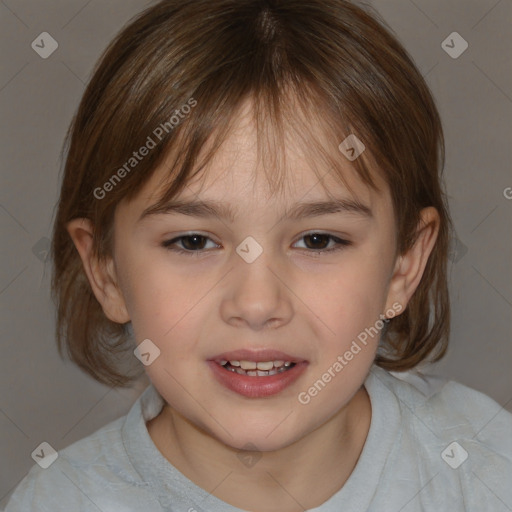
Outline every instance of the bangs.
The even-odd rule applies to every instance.
[[[333,197],[331,188],[326,180],[333,180],[349,191],[353,198],[357,199],[347,177],[347,168],[353,169],[364,184],[378,191],[373,175],[377,169],[370,151],[365,151],[351,163],[339,149],[340,142],[355,133],[350,128],[351,124],[347,119],[344,131],[339,112],[330,114],[326,101],[313,86],[307,87],[302,83],[299,88],[296,84],[281,87],[276,91],[257,91],[235,102],[232,95],[219,99],[223,105],[222,114],[212,120],[212,129],[209,134],[203,131],[201,107],[202,101],[198,99],[198,106],[194,114],[183,123],[172,144],[162,156],[161,165],[167,169],[158,186],[161,191],[157,202],[151,207],[151,211],[164,209],[166,204],[177,196],[193,181],[204,182],[214,157],[232,133],[242,115],[248,110],[249,118],[255,129],[257,156],[255,167],[263,171],[269,190],[268,199],[281,198],[287,193],[297,170],[290,167],[287,162],[287,154],[291,151],[297,151],[307,168],[315,173],[317,180],[314,187],[321,186],[328,197]],[[194,141],[204,141],[201,146],[195,146]]]

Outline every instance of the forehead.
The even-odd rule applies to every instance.
[[[279,134],[271,123],[263,126],[255,119],[253,101],[244,102],[236,116],[232,119],[227,137],[202,169],[186,182],[186,186],[174,199],[211,201],[216,203],[227,216],[234,217],[250,209],[291,204],[300,201],[317,201],[329,199],[350,201],[356,205],[365,205],[369,208],[381,199],[389,200],[389,194],[383,180],[375,170],[372,177],[378,188],[378,193],[362,181],[352,164],[338,149],[339,140],[329,132],[325,125],[312,116],[305,118],[298,108],[295,118],[287,122],[283,131]],[[157,204],[173,180],[171,151],[145,185],[138,197],[139,204],[150,205]],[[208,149],[208,142],[203,151]]]

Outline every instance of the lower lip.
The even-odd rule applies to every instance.
[[[232,391],[249,398],[261,398],[271,396],[280,392],[295,382],[298,378],[305,370],[308,363],[305,361],[297,363],[290,369],[280,373],[270,376],[251,376],[243,375],[227,370],[214,361],[207,361],[214,374],[215,378],[223,385]]]

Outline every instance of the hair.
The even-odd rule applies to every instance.
[[[343,0],[165,0],[143,11],[114,38],[97,64],[66,137],[63,153],[67,152],[52,241],[52,296],[56,304],[57,342],[61,357],[66,346],[68,357],[97,380],[110,386],[125,386],[141,375],[121,368],[127,360],[123,354],[134,350],[129,324],[118,324],[107,318],[92,291],[78,253],[65,226],[72,219],[86,217],[93,223],[93,254],[104,262],[112,255],[114,213],[119,202],[133,199],[159,166],[172,155],[166,187],[157,206],[176,196],[206,166],[227,136],[244,100],[252,101],[259,153],[266,162],[267,178],[276,194],[285,184],[283,159],[287,129],[300,139],[314,168],[322,169],[319,184],[328,172],[344,184],[343,169],[350,164],[365,184],[376,189],[374,176],[381,176],[391,194],[397,231],[397,254],[404,254],[415,242],[422,208],[434,206],[440,215],[440,229],[420,283],[404,312],[388,321],[381,340],[386,349],[376,355],[375,364],[392,371],[406,371],[428,358],[436,362],[446,352],[450,320],[447,268],[451,223],[442,183],[444,144],[441,122],[431,92],[409,55],[375,12]],[[351,165],[337,148],[347,135],[356,133],[367,149]],[[133,152],[146,145],[145,158],[135,159]]]

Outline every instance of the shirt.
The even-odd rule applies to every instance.
[[[512,415],[489,397],[458,383],[416,373],[393,374],[373,365],[364,383],[371,401],[372,415],[369,431],[357,464],[343,487],[322,504],[308,512],[411,512],[415,511],[486,512],[510,512],[512,508]],[[94,433],[60,451],[56,460],[46,470],[36,464],[13,492],[5,512],[229,512],[242,512],[196,485],[181,473],[160,453],[148,433],[146,422],[158,415],[165,401],[151,384],[135,402],[127,415],[111,422]]]

